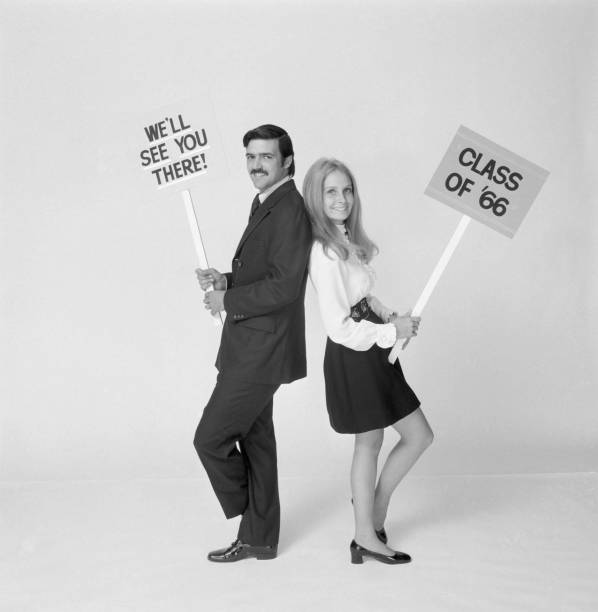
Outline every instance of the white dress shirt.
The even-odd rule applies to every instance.
[[[283,184],[291,179],[290,175],[286,175],[285,177],[267,189],[262,192],[258,194],[258,199],[259,197],[260,204],[264,202],[267,197]]]
[[[309,268],[310,279],[317,293],[320,311],[326,332],[331,340],[354,350],[366,351],[376,344],[382,348],[391,348],[396,341],[396,329],[393,323],[379,324],[364,320],[357,322],[350,317],[351,308],[365,297],[369,297],[375,281],[375,272],[371,266],[361,262],[353,252],[347,260],[343,260],[329,248],[325,253],[323,246],[318,240],[312,245]],[[344,233],[344,226],[340,226],[339,230]]]

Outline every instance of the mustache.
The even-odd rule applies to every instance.
[[[267,175],[267,172],[266,172],[262,170],[253,170],[252,172],[251,170],[251,175],[256,175],[260,174]]]

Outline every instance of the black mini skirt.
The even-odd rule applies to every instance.
[[[408,415],[420,406],[420,401],[406,381],[398,359],[393,365],[387,361],[391,348],[384,349],[375,344],[367,351],[357,351],[334,342],[328,337],[324,360],[324,371],[327,408],[332,429],[340,433],[361,433],[387,427]],[[366,320],[378,324],[384,323],[370,308],[365,298],[351,309],[351,316],[355,321]]]

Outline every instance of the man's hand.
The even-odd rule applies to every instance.
[[[410,311],[404,315],[396,317],[392,322],[395,326],[397,331],[397,338],[410,338],[417,335],[419,326],[421,319],[420,317],[411,317],[411,311]]]
[[[203,269],[199,268],[195,270],[195,272],[200,284],[201,289],[205,291],[212,284],[214,289],[219,291],[226,290],[226,277],[214,268]]]
[[[204,300],[205,308],[210,310],[211,314],[214,315],[221,311],[224,311],[223,296],[224,298],[225,291],[221,290],[214,290],[205,293]]]

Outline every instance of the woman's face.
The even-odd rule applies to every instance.
[[[346,174],[338,170],[334,170],[324,179],[323,189],[324,211],[327,217],[337,224],[342,224],[350,216],[354,201],[352,182]]]

